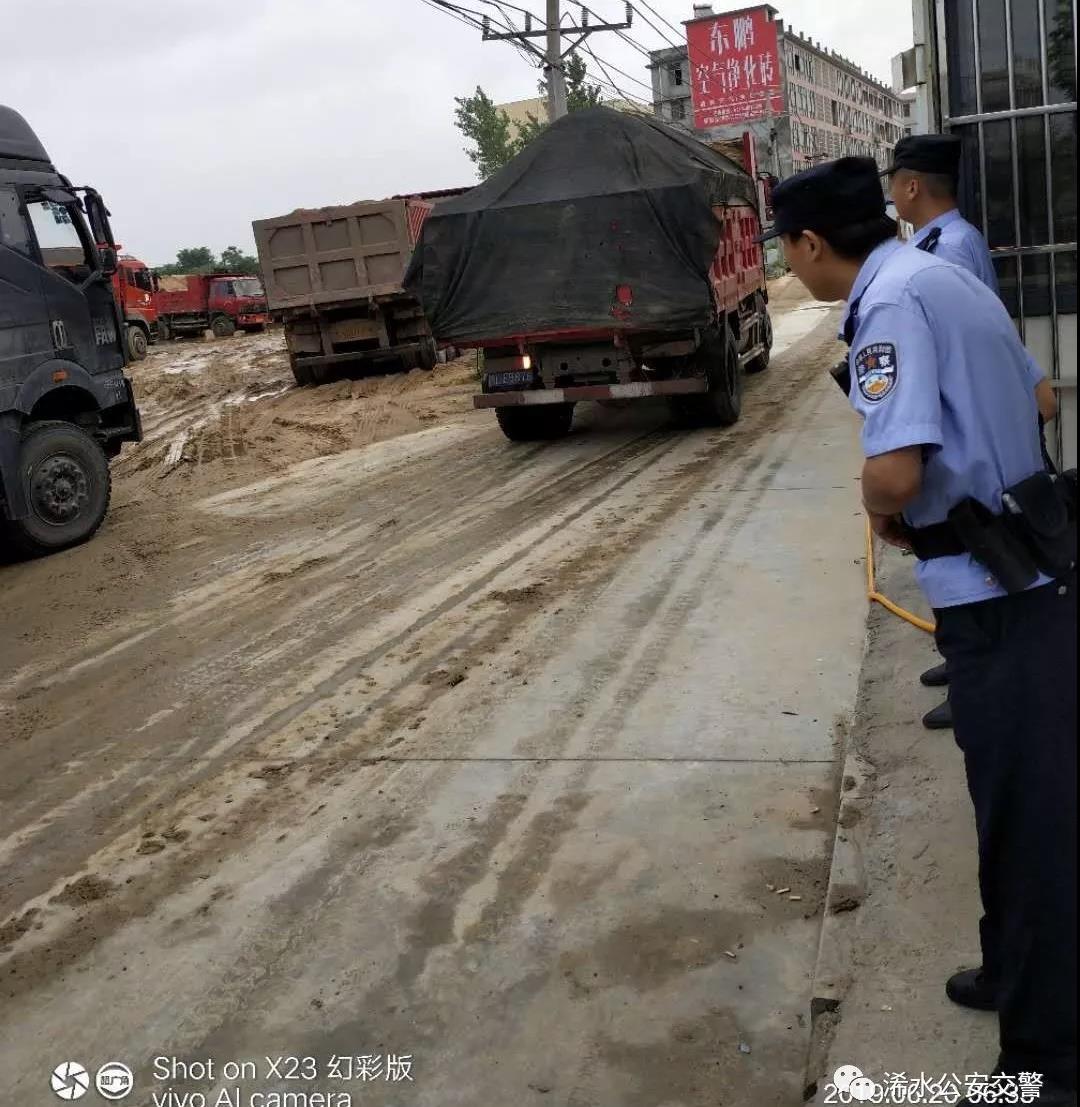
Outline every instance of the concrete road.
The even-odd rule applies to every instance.
[[[443,1107],[522,1104],[583,1107],[767,1107],[801,1102],[810,988],[831,836],[838,723],[853,703],[865,623],[856,425],[824,370],[835,357],[836,311],[796,300],[778,318],[774,367],[749,382],[741,423],[725,431],[676,432],[661,407],[582,410],[571,437],[555,445],[508,445],[486,415],[302,465],[162,515],[161,549],[91,593],[69,587],[80,558],[116,559],[106,534],[84,550],[2,572],[34,618],[5,618],[5,734],[0,745],[0,1099],[26,1107],[55,1103],[48,1074],[60,1061],[125,1062],[136,1072],[130,1103],[281,1105],[253,1093],[297,1092],[292,1107],[352,1103]],[[212,1072],[179,1069],[154,1058],[212,1061]],[[254,1063],[228,1080],[225,1061]]]

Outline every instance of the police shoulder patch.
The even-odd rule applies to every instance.
[[[895,345],[891,343],[874,343],[859,350],[854,359],[854,366],[859,390],[864,399],[872,403],[877,403],[887,398],[895,388],[898,378],[898,359]]]

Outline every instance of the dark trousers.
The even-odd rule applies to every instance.
[[[997,985],[1001,1052],[999,1072],[1034,1071],[1070,1088],[1076,1088],[1077,890],[1077,609],[1075,576],[1067,585],[1051,584],[1021,594],[937,611],[937,643],[948,664],[956,740],[964,755],[968,786],[975,811],[979,856],[979,881],[984,914],[980,927],[984,970]]]

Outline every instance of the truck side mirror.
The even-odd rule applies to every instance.
[[[100,263],[100,271],[106,276],[110,277],[115,274],[118,268],[118,258],[116,249],[111,246],[98,246],[98,252]]]

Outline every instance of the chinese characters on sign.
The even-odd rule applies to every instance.
[[[687,27],[688,50],[695,128],[702,129],[752,120],[783,112],[782,77],[778,51],[776,24],[769,20],[767,9],[762,7],[689,23]]]

